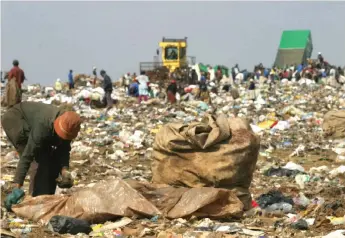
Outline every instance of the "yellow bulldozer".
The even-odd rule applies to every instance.
[[[162,41],[159,44],[160,49],[157,49],[153,62],[140,62],[140,71],[145,71],[150,78],[150,80],[164,80],[169,78],[169,73],[175,73],[182,80],[187,78],[189,74],[189,64],[195,64],[195,57],[187,56],[187,37],[181,39],[171,38],[167,38],[163,37]],[[159,59],[159,55],[161,55],[161,62]]]

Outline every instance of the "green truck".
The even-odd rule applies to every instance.
[[[283,31],[278,51],[276,57],[274,65],[280,68],[283,68],[291,65],[300,64],[306,64],[308,58],[311,58],[313,47],[311,35],[311,30],[287,30]]]

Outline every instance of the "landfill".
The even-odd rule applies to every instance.
[[[29,85],[24,90],[23,101],[34,101],[68,108],[77,112],[83,119],[80,133],[72,143],[70,166],[75,185],[69,189],[57,189],[56,195],[44,195],[33,198],[27,196],[9,212],[3,204],[4,198],[9,194],[19,156],[1,128],[1,237],[215,237],[345,237],[345,135],[342,130],[345,122],[345,87],[342,82],[334,83],[333,75],[325,75],[318,82],[307,77],[277,80],[273,84],[269,76],[254,77],[256,100],[251,100],[248,87],[252,81],[241,76],[232,77],[230,73],[218,81],[213,79],[209,85],[211,103],[198,100],[193,90],[198,85],[187,85],[179,96],[176,104],[170,104],[158,94],[166,89],[159,90],[160,85],[150,84],[155,91],[154,97],[139,104],[137,98],[129,96],[120,82],[115,82],[112,97],[116,104],[106,114],[100,104],[105,92],[99,85],[91,85],[91,76],[82,74],[75,78],[75,91],[64,89],[58,93],[53,87],[42,87],[38,85]],[[246,143],[247,147],[233,148],[229,156],[225,151],[219,158],[213,153],[200,154],[207,146],[209,135],[216,132],[223,138],[236,138],[237,143]],[[232,123],[240,119],[247,123],[247,127],[241,127],[244,136],[224,135],[215,126],[220,117]],[[173,162],[157,170],[157,153],[166,159],[170,153],[189,162],[184,164],[184,170],[177,171]],[[245,184],[250,206],[245,206],[237,188],[246,180]],[[159,145],[156,140],[167,140],[161,132],[170,128],[177,137]],[[182,140],[182,135],[189,136],[199,133],[202,143],[197,144],[192,139]],[[192,166],[198,160],[204,161],[205,171],[193,170]],[[234,164],[218,167],[221,163],[232,157],[240,159]],[[218,179],[226,172],[234,172],[224,180]],[[218,149],[228,144],[221,141],[215,141]],[[185,177],[189,184],[177,183]],[[24,185],[24,191],[28,191],[28,177]],[[1,107],[1,116],[6,111],[6,107]],[[217,176],[209,176],[216,168]],[[196,177],[186,176],[186,170]],[[212,178],[216,181],[212,186],[209,182]],[[232,124],[230,131],[237,133]],[[247,166],[240,163],[248,159]],[[203,128],[199,123],[210,124]],[[175,151],[172,142],[179,146]]]

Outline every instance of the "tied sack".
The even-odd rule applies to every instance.
[[[192,123],[188,125],[172,123],[166,125],[160,129],[156,136],[154,146],[152,169],[152,183],[158,183],[178,186],[197,187],[209,187],[224,188],[233,190],[244,205],[244,210],[251,209],[251,196],[249,190],[256,164],[258,156],[260,141],[255,135],[247,122],[239,118],[235,118],[227,119],[224,114],[215,118],[209,115],[204,118],[202,122]]]
[[[325,114],[324,119],[322,126],[323,131],[325,135],[326,136],[330,136],[334,138],[341,138],[345,137],[345,111],[330,111]]]

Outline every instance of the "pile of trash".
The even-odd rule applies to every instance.
[[[197,86],[190,85],[176,105],[170,105],[163,99],[153,98],[138,105],[137,99],[126,95],[123,88],[118,87],[113,90],[112,97],[116,103],[106,114],[96,105],[103,100],[104,89],[81,83],[73,93],[38,89],[30,86],[24,94],[23,100],[70,107],[81,115],[84,120],[80,133],[72,145],[70,164],[75,183],[72,189],[58,189],[56,194],[36,197],[26,197],[9,212],[2,205],[1,218],[1,235],[13,237],[23,234],[33,237],[42,237],[52,234],[64,237],[116,237],[206,237],[219,234],[229,237],[266,237],[273,236],[284,237],[301,235],[301,237],[345,237],[345,137],[342,133],[345,103],[345,89],[315,83],[305,84],[280,82],[273,85],[256,82],[256,101],[249,100],[246,83],[230,86],[237,92],[223,90],[223,83],[216,84],[219,93],[210,93],[212,104],[195,100],[192,92]],[[1,190],[3,199],[9,191],[19,157],[1,129]],[[23,190],[27,191],[28,184],[26,179]],[[87,77],[80,77],[83,83]],[[2,108],[1,115],[7,108]]]

